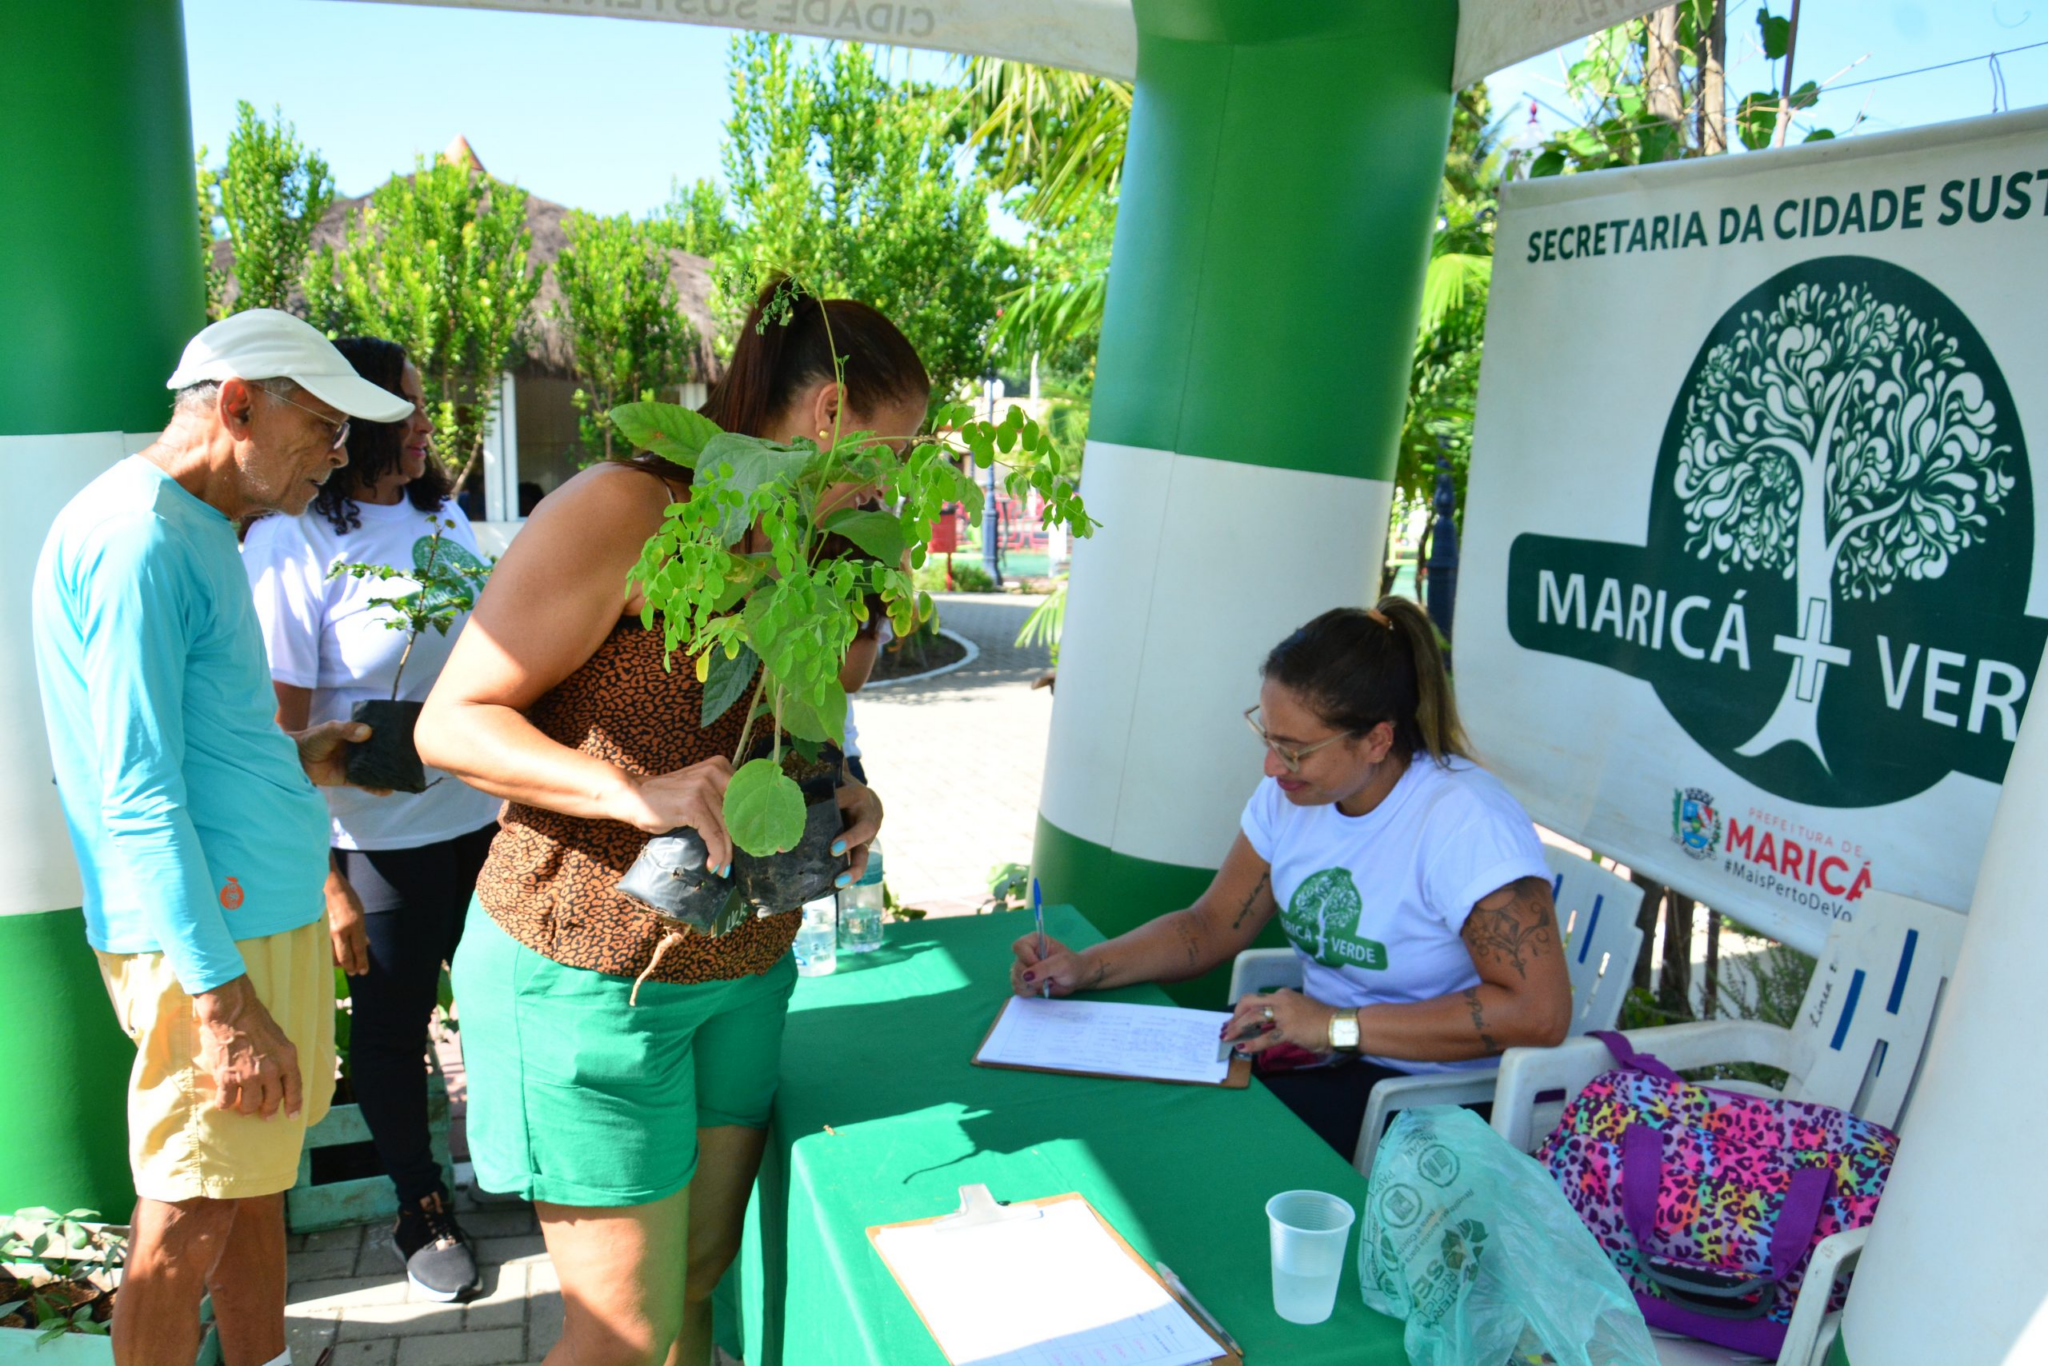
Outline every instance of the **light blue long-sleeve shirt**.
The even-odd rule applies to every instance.
[[[94,480],[60,512],[44,544],[33,585],[33,642],[57,785],[82,875],[88,940],[110,954],[163,951],[187,993],[210,990],[244,973],[236,942],[297,928],[321,917],[328,858],[327,808],[300,765],[295,744],[275,723],[276,700],[233,522],[137,455]]]

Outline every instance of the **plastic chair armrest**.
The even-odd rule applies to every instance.
[[[1303,983],[1299,960],[1293,948],[1245,949],[1234,959],[1229,988],[1229,1003],[1233,1005],[1242,996],[1267,988],[1284,988],[1300,989]]]
[[[1816,1366],[1826,1348],[1821,1330],[1827,1314],[1827,1306],[1837,1279],[1852,1269],[1869,1236],[1869,1226],[1830,1235],[1815,1246],[1790,1318],[1779,1360],[1787,1366]]]
[[[1493,1114],[1493,1127],[1520,1151],[1532,1151],[1543,1137],[1532,1132],[1531,1114],[1537,1094],[1556,1089],[1572,1097],[1597,1075],[1615,1066],[1612,1054],[1600,1040],[1582,1036],[1548,1049],[1512,1048],[1503,1054]],[[1803,1070],[1796,1037],[1788,1030],[1761,1022],[1729,1020],[1663,1026],[1627,1032],[1625,1036],[1637,1051],[1652,1054],[1677,1071],[1730,1063],[1757,1063],[1796,1073]]]
[[[1627,1032],[1626,1037],[1638,1051],[1653,1054],[1675,1070],[1684,1071],[1721,1064],[1745,1063],[1768,1065],[1796,1074],[1804,1071],[1804,1060],[1798,1056],[1797,1038],[1790,1030],[1757,1020],[1716,1020],[1662,1026]]]
[[[1393,1114],[1401,1110],[1437,1105],[1459,1105],[1489,1101],[1494,1096],[1497,1072],[1494,1068],[1393,1078],[1378,1082],[1370,1094],[1354,1157],[1354,1167],[1369,1179],[1377,1146]]]
[[[1491,1124],[1518,1152],[1531,1152],[1542,1137],[1533,1133],[1532,1115],[1537,1095],[1557,1089],[1573,1096],[1598,1074],[1615,1066],[1612,1054],[1599,1040],[1580,1036],[1550,1048],[1511,1047],[1503,1053],[1497,1077]]]

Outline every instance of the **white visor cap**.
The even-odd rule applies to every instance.
[[[259,308],[244,311],[203,328],[188,344],[166,386],[174,391],[207,381],[287,378],[350,418],[389,423],[400,422],[413,414],[412,403],[361,377],[342,353],[309,324],[283,311]]]

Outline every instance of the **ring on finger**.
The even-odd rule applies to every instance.
[[[1274,1021],[1275,1017],[1273,1009],[1269,1004],[1262,1008],[1262,1016],[1265,1021],[1270,1022]]]

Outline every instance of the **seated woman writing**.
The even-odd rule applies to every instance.
[[[1391,596],[1374,608],[1327,611],[1280,643],[1263,663],[1260,702],[1246,716],[1266,747],[1265,776],[1244,810],[1241,829],[1208,890],[1193,905],[1079,952],[1029,933],[1016,941],[1013,989],[1030,996],[1049,984],[1052,995],[1200,976],[1245,950],[1276,913],[1301,962],[1305,988],[1245,997],[1226,1028],[1277,1096],[1348,1159],[1354,1150],[1371,1088],[1384,1077],[1469,1068],[1511,1046],[1549,1046],[1562,1041],[1569,1022],[1570,990],[1544,858],[1530,819],[1506,789],[1469,757],[1433,628],[1416,603]]]

